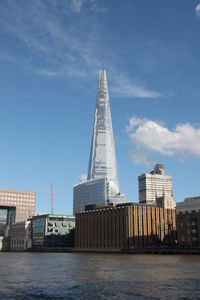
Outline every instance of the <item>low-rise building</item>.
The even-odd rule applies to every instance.
[[[193,197],[187,198],[182,202],[177,202],[176,205],[176,209],[177,229],[177,234],[179,243],[183,246],[198,247],[200,247],[200,196],[196,197]]]
[[[31,228],[31,220],[26,220],[28,221],[21,222],[15,223],[17,224],[12,224],[10,230],[10,251],[24,251],[31,248],[32,247]]]
[[[150,206],[131,203],[126,204],[121,204],[111,207],[105,207],[93,209],[88,206],[87,210],[76,214],[76,229],[75,246],[77,251],[119,251],[124,248],[142,248],[166,245],[172,245],[176,239],[176,226],[175,209],[167,209]]]
[[[42,215],[38,215],[33,217],[32,220],[32,240],[33,248],[37,247],[41,247],[68,246],[73,246],[69,243],[71,243],[71,239],[70,234],[71,230],[75,228],[75,217],[71,215],[61,215],[49,214],[46,214]]]

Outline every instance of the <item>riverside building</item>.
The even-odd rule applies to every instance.
[[[0,189],[0,210],[4,210],[4,213],[7,214],[6,211],[7,209],[8,211],[12,208],[15,208],[15,213],[14,222],[20,222],[25,221],[29,218],[33,216],[35,213],[35,192],[28,192],[16,190]]]
[[[177,231],[178,239],[179,243],[185,246],[196,247],[200,247],[200,196],[197,197],[193,197],[187,198],[182,202],[177,202],[176,207]]]
[[[169,245],[175,242],[176,236],[176,217],[174,209],[168,209],[131,203],[126,203],[111,207],[105,207],[93,209],[89,209],[86,211],[80,212],[76,214],[76,231],[75,246],[77,251],[119,251],[122,249],[133,248],[141,248],[157,246],[158,247],[162,244]]]
[[[174,209],[174,198],[172,184],[172,180],[171,176],[165,174],[164,166],[161,164],[156,164],[154,170],[149,173],[143,174],[138,177],[139,187],[139,201],[140,203],[157,205],[157,206],[166,208],[170,209]]]
[[[18,252],[24,251],[31,248],[32,246],[31,227],[31,220],[26,220],[28,221],[21,222],[15,223],[17,224],[12,224],[10,231],[10,251],[20,251]]]
[[[92,140],[88,171],[87,181],[75,185],[73,189],[73,208],[74,214],[85,209],[85,205],[93,203],[104,205],[111,202],[116,203],[123,203],[125,199],[124,195],[121,195],[119,185],[118,172],[116,158],[113,133],[109,99],[106,72],[105,70],[99,70],[99,76],[97,98]]]
[[[72,241],[69,240],[68,234],[70,234],[70,231],[75,228],[75,217],[70,215],[61,215],[49,214],[45,214],[43,215],[38,215],[33,217],[32,220],[32,242],[33,248],[42,247],[66,246],[72,246],[68,244]]]

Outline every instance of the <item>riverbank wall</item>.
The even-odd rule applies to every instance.
[[[171,255],[200,255],[200,249],[190,248],[181,249],[179,248],[136,248],[130,249],[132,248],[111,249],[100,249],[78,249],[66,247],[43,247],[39,248],[30,249],[26,252],[32,252],[53,253],[90,253],[92,254],[99,253],[126,254],[152,254]]]

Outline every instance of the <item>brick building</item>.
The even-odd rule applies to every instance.
[[[177,226],[177,230],[178,240],[180,244],[184,246],[195,247],[200,247],[200,197],[190,197],[192,198],[187,198],[182,202],[177,203],[176,212]]]

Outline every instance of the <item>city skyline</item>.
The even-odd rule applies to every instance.
[[[24,1],[3,1],[0,8],[0,49],[1,107],[0,129],[1,141],[1,163],[0,188],[36,191],[36,212],[51,212],[51,182],[54,187],[54,212],[71,213],[73,202],[72,187],[77,182],[79,177],[84,177],[88,166],[96,91],[96,83],[99,67],[107,70],[116,152],[119,172],[120,190],[125,193],[127,201],[139,201],[137,176],[151,170],[156,162],[164,163],[167,174],[172,176],[175,201],[183,201],[185,197],[199,196],[200,142],[199,99],[200,95],[199,80],[200,76],[199,61],[200,1],[168,1],[165,5],[155,0],[150,3],[143,1],[122,1],[116,6],[114,2],[98,1],[77,1],[57,2],[49,1],[33,1],[28,4]]]

